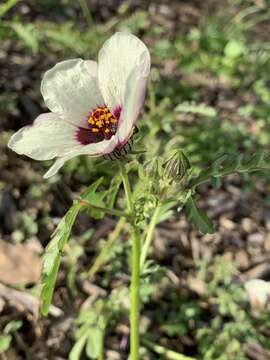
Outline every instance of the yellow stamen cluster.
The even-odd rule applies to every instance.
[[[104,107],[99,107],[92,111],[88,119],[88,123],[90,127],[90,131],[95,135],[103,135],[105,139],[109,139],[116,133],[118,120],[116,118],[105,105]]]

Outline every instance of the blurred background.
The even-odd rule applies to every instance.
[[[219,155],[244,152],[251,154],[262,149],[269,151],[270,123],[270,2],[266,0],[197,0],[179,1],[61,0],[2,0],[0,4],[0,275],[0,360],[35,359],[97,359],[95,344],[99,339],[93,326],[108,310],[104,360],[128,359],[128,319],[126,311],[126,290],[129,280],[127,257],[129,250],[125,225],[116,231],[114,219],[91,220],[86,214],[80,216],[64,255],[49,318],[38,318],[38,295],[42,254],[52,232],[73,201],[91,183],[101,176],[110,179],[114,173],[114,164],[109,168],[101,162],[82,157],[69,161],[57,176],[45,181],[42,177],[51,162],[36,162],[11,152],[6,146],[9,137],[22,126],[30,124],[39,113],[46,111],[39,89],[43,73],[59,61],[72,58],[96,59],[99,47],[115,31],[129,31],[140,37],[149,47],[152,58],[152,72],[144,111],[138,123],[141,136],[140,145],[146,148],[149,159],[176,144],[184,150],[194,166],[205,166]],[[257,278],[270,281],[270,218],[269,173],[258,173],[242,177],[235,175],[227,177],[218,188],[209,183],[200,187],[200,207],[208,213],[218,232],[212,235],[200,235],[181,213],[160,224],[155,233],[152,255],[159,267],[142,284],[143,313],[142,330],[149,338],[142,348],[142,359],[168,359],[166,355],[158,354],[157,344],[183,354],[206,360],[270,360],[270,318],[268,305],[253,310],[243,286],[246,281]],[[114,241],[104,264],[90,279],[85,275],[108,238]]]

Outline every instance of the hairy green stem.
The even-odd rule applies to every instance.
[[[115,209],[113,209],[102,207],[95,205],[88,201],[83,199],[81,199],[79,200],[81,204],[88,206],[94,209],[98,210],[107,214],[112,215],[118,217],[128,217],[128,213],[127,215],[125,212]]]
[[[140,288],[140,241],[137,229],[134,226],[132,229],[132,239],[133,243],[132,254],[132,267],[131,290],[131,310],[130,314],[131,334],[131,360],[139,360],[139,328],[140,306],[140,298],[139,294]]]
[[[140,264],[140,268],[142,269],[146,260],[151,242],[153,237],[154,231],[157,224],[158,220],[160,214],[161,204],[159,203],[156,208],[149,224],[149,228],[148,226],[146,237],[145,240],[143,244],[141,255]]]
[[[105,326],[102,330],[102,338],[101,345],[99,349],[98,360],[104,360],[104,347],[105,331]]]
[[[131,229],[132,247],[132,257],[131,272],[132,272],[130,289],[131,293],[131,299],[130,322],[130,360],[139,360],[139,323],[140,301],[139,290],[140,292],[140,247],[141,249],[139,234],[138,230],[134,222],[134,206],[132,198],[132,194],[128,176],[124,165],[120,161],[118,162],[122,178],[126,196],[128,208],[128,210],[132,218],[131,224],[132,230]]]
[[[104,360],[103,354],[104,352],[103,346],[101,346],[100,350],[99,348],[98,360]]]

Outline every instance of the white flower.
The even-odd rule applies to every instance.
[[[34,121],[33,125],[24,127],[14,134],[7,145],[17,153],[25,155],[37,160],[46,160],[57,158],[53,165],[43,177],[47,178],[55,174],[63,165],[66,161],[78,155],[100,156],[121,149],[127,142],[132,134],[136,121],[144,101],[145,91],[150,69],[150,55],[146,45],[135,36],[128,33],[118,32],[106,41],[99,52],[98,63],[90,60],[74,59],[61,62],[45,73],[41,86],[41,91],[46,105],[51,112],[42,114]]]
[[[261,279],[253,279],[246,282],[245,282],[244,286],[249,298],[251,305],[254,309],[261,309],[266,307],[270,300],[270,282],[265,281]]]

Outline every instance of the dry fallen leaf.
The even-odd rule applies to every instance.
[[[20,285],[25,284],[36,283],[39,281],[41,273],[41,259],[31,250],[27,246],[20,244],[10,244],[0,240],[0,281],[6,284],[11,285]]]

